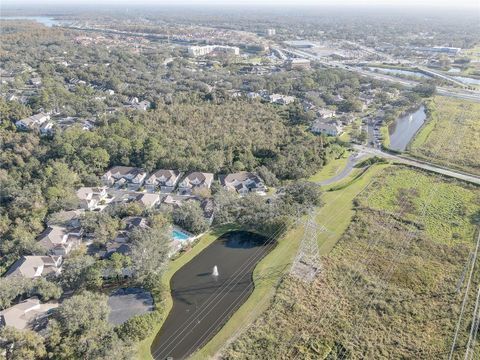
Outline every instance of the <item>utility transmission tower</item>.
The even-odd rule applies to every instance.
[[[320,269],[320,259],[317,241],[318,233],[327,231],[324,226],[319,227],[316,222],[315,215],[315,211],[311,211],[305,224],[304,234],[299,248],[291,268],[290,274],[295,276],[304,281],[309,282],[313,281]]]

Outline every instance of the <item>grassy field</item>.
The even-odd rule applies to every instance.
[[[438,359],[447,358],[465,286],[455,291],[474,242],[475,229],[480,219],[480,189],[433,175],[402,167],[391,166],[383,169],[371,185],[354,200],[356,208],[352,221],[332,251],[322,257],[322,271],[313,283],[307,284],[289,277],[282,282],[270,307],[247,331],[228,347],[222,355],[223,359],[285,359],[289,358],[314,359],[362,358],[371,359]],[[463,358],[464,348],[468,335],[476,290],[480,279],[480,272],[477,267],[466,309],[467,316],[461,324],[459,350],[455,354],[454,359]],[[325,227],[331,223],[324,218]]]
[[[351,154],[350,152],[346,152],[343,156],[339,158],[330,160],[321,170],[309,178],[308,181],[315,182],[319,182],[333,177],[337,175],[345,166],[347,164],[348,158]]]
[[[475,174],[480,175],[480,123],[479,119],[480,107],[478,103],[437,96],[431,101],[427,105],[429,112],[429,119],[419,132],[410,145],[408,150],[412,155],[416,157]]]
[[[462,50],[462,55],[465,56],[474,61],[480,61],[480,46],[476,46],[476,47],[470,49],[466,49]]]
[[[320,254],[325,255],[331,251],[344,232],[348,227],[354,214],[354,209],[353,202],[354,198],[364,191],[371,182],[387,165],[377,165],[371,167],[357,180],[347,187],[343,189],[335,191],[328,191],[324,193],[322,198],[324,202],[324,206],[317,211],[317,223],[324,225],[327,231],[320,232],[317,238]]]

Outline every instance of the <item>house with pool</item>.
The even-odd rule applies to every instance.
[[[190,244],[196,239],[199,237],[197,236],[196,236],[177,226],[173,226],[171,232],[172,245],[172,249],[170,255],[171,256],[179,251],[184,247]]]

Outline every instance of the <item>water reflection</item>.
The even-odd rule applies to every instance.
[[[389,126],[390,144],[390,148],[397,151],[404,151],[409,143],[424,123],[426,119],[425,107],[423,105],[416,110],[416,111],[401,117]]]

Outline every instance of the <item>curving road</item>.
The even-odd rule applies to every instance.
[[[369,154],[365,154],[364,152],[356,152],[349,157],[347,163],[340,173],[339,173],[333,177],[325,180],[316,182],[317,185],[329,185],[339,181],[347,177],[351,172],[357,163],[369,156]]]

